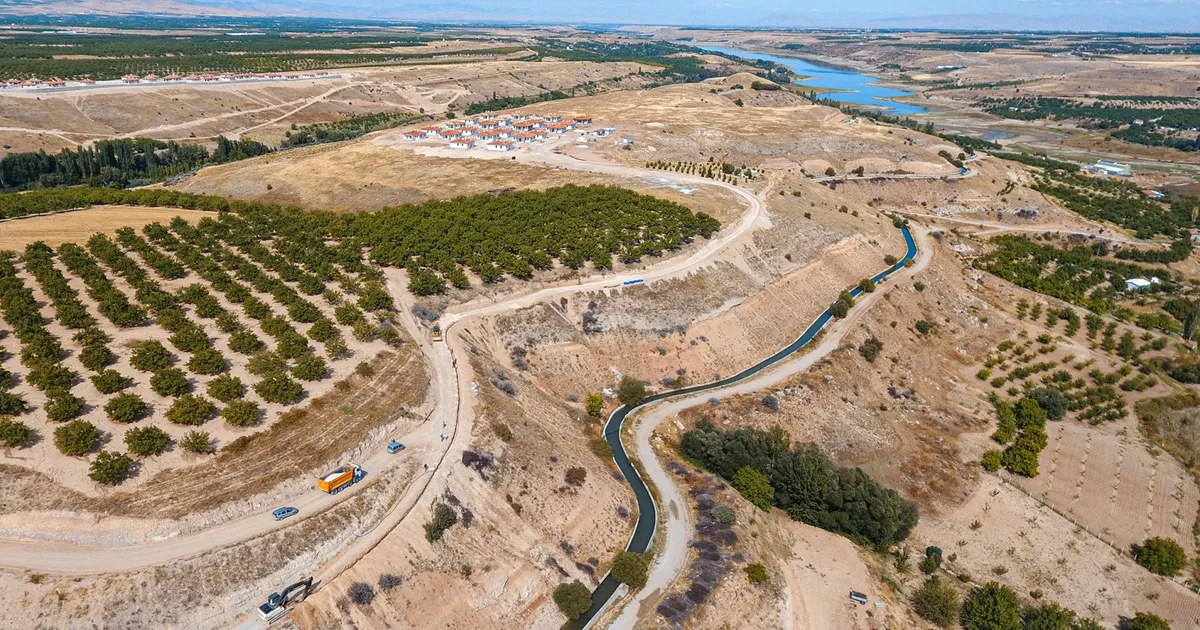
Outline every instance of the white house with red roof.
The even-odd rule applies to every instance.
[[[448,146],[453,149],[472,149],[475,145],[475,141],[470,138],[461,138],[461,137],[451,141]]]
[[[514,147],[513,141],[509,140],[498,140],[488,143],[487,149],[491,151],[511,151]]]
[[[404,138],[408,140],[420,140],[424,139],[428,137],[428,132],[421,130],[411,130],[404,133]]]

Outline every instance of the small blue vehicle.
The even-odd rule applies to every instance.
[[[387,452],[390,454],[394,454],[399,452],[405,449],[406,447],[405,445],[393,439],[387,446]]]
[[[298,513],[298,509],[293,507],[283,507],[276,510],[271,514],[276,521],[280,521],[293,516]]]

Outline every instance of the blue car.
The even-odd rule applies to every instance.
[[[283,507],[276,510],[272,513],[273,517],[277,522],[293,516],[298,513],[298,509],[293,507]]]
[[[394,454],[403,450],[406,448],[405,445],[393,439],[387,446],[387,452],[390,454]]]

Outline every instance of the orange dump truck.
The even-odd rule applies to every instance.
[[[336,494],[361,480],[365,473],[358,465],[352,464],[350,465],[341,467],[325,475],[318,480],[318,488],[323,491],[330,494]]]

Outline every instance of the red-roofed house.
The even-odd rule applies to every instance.
[[[590,125],[593,119],[588,115],[580,115],[573,118],[575,124],[582,125]]]
[[[421,130],[411,130],[404,133],[405,139],[410,140],[419,140],[424,139],[428,137],[428,132]]]
[[[122,78],[122,82],[127,84],[138,83],[141,79],[136,75],[126,75]]]
[[[439,132],[439,135],[444,139],[453,139],[458,138],[462,136],[462,132],[456,129],[444,129]]]
[[[455,149],[472,149],[475,145],[474,139],[469,138],[459,138],[452,140],[449,144],[450,148]]]
[[[511,151],[514,147],[513,141],[509,140],[499,140],[488,143],[487,149],[491,151]]]

